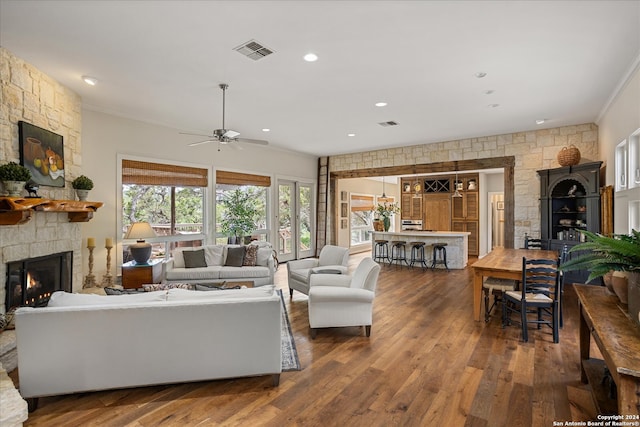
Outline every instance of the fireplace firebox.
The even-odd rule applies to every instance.
[[[30,306],[35,307],[46,306],[52,293],[60,290],[71,292],[72,282],[73,251],[69,251],[11,262],[7,263],[6,298],[5,307],[6,311],[23,306]]]

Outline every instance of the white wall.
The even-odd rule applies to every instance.
[[[601,157],[606,166],[606,182],[600,185],[615,185],[615,162],[614,157],[616,145],[626,139],[635,131],[640,128],[640,56],[635,60],[635,65],[628,79],[621,84],[621,89],[615,96],[612,102],[604,112],[598,123],[599,127],[599,140]],[[614,199],[614,233],[628,233],[629,209],[629,204],[640,199],[640,188],[636,188],[616,193]]]
[[[186,145],[194,139],[179,134],[179,130],[141,122],[85,109],[82,112],[83,121],[82,172],[93,179],[95,185],[89,199],[104,202],[104,206],[94,215],[94,219],[83,227],[83,238],[90,236],[96,238],[97,247],[94,253],[95,259],[94,273],[100,278],[106,270],[106,251],[103,247],[105,238],[109,237],[120,240],[121,234],[117,228],[117,219],[119,215],[117,202],[119,197],[117,155],[125,155],[190,164],[208,168],[212,171],[220,169],[259,174],[270,175],[274,184],[279,176],[315,182],[317,178],[318,157],[250,144],[242,144],[237,148],[225,146],[218,152],[218,144],[212,143],[191,147]],[[112,275],[117,273],[121,256],[121,244],[112,255]],[[272,200],[276,200],[276,186],[272,185]]]

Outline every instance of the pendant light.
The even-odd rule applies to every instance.
[[[463,195],[459,192],[458,187],[458,166],[457,162],[458,161],[454,162],[455,168],[455,173],[456,171],[454,185],[455,189],[454,193],[452,197],[460,198]]]
[[[413,169],[414,174],[413,183],[413,189],[414,191],[413,198],[420,198],[421,196],[421,183],[419,182],[417,174],[415,164],[414,166],[414,171]]]
[[[382,191],[383,189],[382,193],[381,198],[385,199],[386,198],[385,189],[385,178],[383,175],[382,180]]]

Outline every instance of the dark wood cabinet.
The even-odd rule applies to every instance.
[[[549,242],[549,249],[560,251],[565,244],[571,248],[584,239],[579,230],[587,230],[596,233],[600,231],[600,168],[603,162],[593,162],[578,165],[537,171],[540,178],[540,198],[541,238]],[[583,283],[587,281],[588,271],[582,271],[568,272],[566,281]],[[574,257],[579,254],[574,252],[569,257]]]

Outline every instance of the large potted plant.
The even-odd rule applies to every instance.
[[[235,243],[242,244],[245,236],[255,230],[255,220],[259,213],[255,205],[255,201],[252,195],[239,188],[224,193],[220,201],[224,209],[220,222],[221,231],[229,237],[229,243]]]
[[[10,162],[6,164],[0,165],[0,180],[3,184],[4,188],[10,197],[20,197],[25,184],[31,177],[31,173],[28,168],[25,167],[14,162]]]
[[[94,186],[93,181],[89,178],[83,175],[76,177],[72,182],[72,186],[76,191],[77,196],[80,201],[84,201],[87,199],[89,192]]]
[[[581,230],[588,240],[573,247],[570,252],[584,251],[586,252],[566,262],[559,268],[564,271],[579,270],[589,270],[588,283],[596,278],[604,276],[611,271],[625,272],[628,280],[627,289],[629,312],[635,322],[640,323],[640,231],[633,230],[629,235],[619,234],[609,237],[587,231]]]

